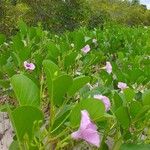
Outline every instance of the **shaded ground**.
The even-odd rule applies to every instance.
[[[9,149],[9,145],[11,144],[13,137],[13,132],[11,124],[9,119],[7,113],[3,112],[0,112],[0,150],[7,150]]]
[[[8,150],[13,138],[13,133],[12,126],[7,113],[5,112],[0,112],[0,150]],[[15,104],[13,99],[11,99],[7,96],[3,96],[5,95],[1,96],[0,97],[0,106],[1,106],[7,103],[12,104],[12,105]]]

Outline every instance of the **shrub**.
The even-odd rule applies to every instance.
[[[14,34],[16,32],[18,23],[20,19],[23,19],[26,23],[27,21],[27,23],[31,21],[30,18],[31,18],[31,14],[30,10],[26,4],[24,3],[19,3],[15,5],[13,5],[8,1],[2,1],[0,4],[0,9],[1,7],[0,12],[1,15],[0,20],[0,33],[3,33],[7,35],[8,36]]]

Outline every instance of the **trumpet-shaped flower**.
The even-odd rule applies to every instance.
[[[93,98],[101,100],[104,104],[105,106],[105,110],[108,111],[110,110],[111,104],[109,98],[105,96],[98,94],[93,96],[95,97]]]
[[[110,62],[106,62],[106,64],[105,68],[108,74],[111,74],[112,70],[112,67]]]
[[[71,134],[71,136],[72,138],[77,140],[80,139],[84,140],[90,144],[95,145],[93,146],[99,147],[100,145],[100,136],[97,130],[97,126],[90,120],[89,114],[86,110],[82,110],[81,113],[81,120],[79,129]]]
[[[91,46],[87,45],[81,49],[82,52],[86,54],[87,53],[90,51],[90,47]]]
[[[26,70],[34,70],[35,69],[35,65],[33,63],[29,63],[26,61],[24,61],[24,66]]]
[[[122,91],[123,90],[127,88],[127,84],[122,82],[118,82],[118,89],[119,87]]]

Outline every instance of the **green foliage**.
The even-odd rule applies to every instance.
[[[95,12],[101,13],[105,20],[110,20],[116,22],[120,24],[123,24],[131,26],[144,25],[146,25],[147,20],[146,17],[148,12],[149,14],[149,10],[146,9],[146,7],[144,7],[141,5],[136,1],[133,2],[129,1],[113,0],[115,1],[104,0],[106,1],[100,0],[92,0],[91,2],[90,0],[91,7],[94,13]],[[107,14],[109,15],[104,15]]]
[[[31,11],[28,16],[31,20],[32,18],[32,22],[29,22],[33,25],[35,25],[38,23],[36,22],[41,22],[44,28],[58,33],[62,32],[66,30],[72,30],[85,24],[86,19],[88,16],[88,7],[85,0],[65,0],[67,1],[59,0],[44,0],[40,1],[28,0],[21,0],[22,3],[21,4],[26,4]],[[20,3],[17,2],[17,4],[20,4]]]
[[[21,75],[14,75],[11,79],[11,83],[13,88],[18,101],[21,106],[28,105],[32,106],[36,106],[39,107],[40,105],[40,93],[39,89],[35,83],[30,79],[25,76],[20,74]]]
[[[74,78],[73,83],[68,92],[69,95],[72,96],[78,91],[86,84],[89,82],[90,82],[90,78],[87,76],[81,76]]]
[[[104,117],[104,114],[105,110],[104,105],[101,101],[93,99],[84,99],[86,100],[82,100],[76,105],[75,106],[73,109],[71,113],[70,120],[72,126],[74,127],[79,126],[81,118],[81,110],[86,110],[88,111],[90,115],[93,120],[98,120]]]
[[[116,116],[118,121],[122,127],[123,128],[128,128],[130,123],[130,119],[127,111],[127,108],[120,106],[122,107],[119,107],[115,113]]]
[[[89,15],[88,7],[85,0],[65,0],[62,4],[60,8],[56,11],[58,11],[57,14],[58,19],[60,26],[61,24],[59,31],[60,29],[63,30],[69,30],[71,31],[78,27],[83,26],[85,25]]]
[[[61,75],[57,77],[53,80],[52,87],[53,85],[52,89],[53,93],[50,95],[53,95],[52,100],[54,100],[54,104],[56,105],[60,105],[59,106],[63,104],[64,101],[63,100],[65,95],[72,84],[72,80],[71,76],[67,75],[63,74],[65,75]]]
[[[50,101],[54,101],[52,102],[56,105],[60,105],[59,106],[63,104],[63,100],[66,93],[72,84],[73,81],[72,80],[71,76],[64,74],[62,74],[58,75],[57,69],[58,69],[54,64],[53,62],[46,60],[48,61],[44,61],[43,64],[45,68],[45,70],[47,77],[49,91]]]
[[[132,0],[131,3],[135,5],[136,4],[140,4],[140,0]]]
[[[14,111],[10,112],[10,117],[14,128],[16,133],[17,138],[18,138],[20,144],[23,140],[25,140],[26,137],[25,136],[27,135],[30,141],[31,140],[32,140],[34,131],[33,133],[34,125],[35,121],[43,121],[43,116],[42,112],[38,109],[34,107],[30,106],[23,106],[16,108]]]
[[[132,101],[134,98],[135,94],[133,89],[128,88],[124,90],[125,99],[128,101]]]
[[[88,1],[84,0],[40,0],[37,1],[33,0],[21,0],[19,1],[2,1],[0,4],[0,12],[1,16],[0,21],[0,33],[4,33],[8,36],[14,34],[18,29],[18,23],[20,19],[23,19],[27,24],[36,26],[40,23],[44,28],[44,29],[49,30],[56,33],[61,33],[67,30],[72,31],[77,28],[86,26],[90,29],[101,26],[102,30],[105,23],[112,22],[133,26],[143,25],[146,26],[150,25],[150,11],[146,9],[146,6],[140,5],[138,1],[132,1],[112,0],[114,1],[106,0],[92,0]]]
[[[30,21],[32,14],[31,16],[30,8],[24,3],[17,3],[16,5],[12,5],[11,1],[1,1],[0,4],[0,15],[1,13],[0,20],[0,33],[3,33],[7,35],[8,36],[13,34],[16,33],[17,29],[17,26],[20,19],[25,19],[23,20],[27,22],[28,24],[31,20]]]
[[[148,91],[144,91],[146,92],[144,93],[142,99],[143,97],[143,104],[145,105],[149,105],[150,107],[150,90],[146,90]]]
[[[72,32],[66,32],[61,35],[56,35],[42,29],[40,25],[37,27],[28,27],[22,20],[19,24],[19,31],[16,35],[12,36],[10,40],[6,40],[4,35],[1,36],[0,55],[0,87],[3,95],[9,96],[19,103],[3,105],[0,109],[2,111],[8,110],[9,115],[14,128],[15,134],[14,140],[11,147],[19,146],[24,149],[72,149],[76,144],[71,138],[70,134],[79,127],[81,119],[81,110],[87,110],[91,119],[97,126],[102,138],[101,148],[107,147],[106,142],[107,137],[114,139],[113,147],[117,149],[129,147],[134,144],[146,146],[149,141],[150,109],[149,102],[149,78],[150,74],[149,65],[149,56],[150,40],[149,36],[150,32],[150,28],[136,27],[132,28],[115,24],[108,24],[103,27],[103,32],[99,27],[92,30],[85,28],[81,28]],[[108,97],[111,105],[107,112],[102,99],[93,99],[97,94]],[[24,65],[24,61],[35,64],[35,70],[27,69]],[[126,82],[127,88],[123,90],[118,89],[118,82]],[[105,65],[108,60],[112,66],[112,73],[108,73]],[[90,45],[90,52],[84,53],[81,49],[87,45]],[[43,111],[44,113],[44,122],[39,120],[43,120]],[[27,120],[30,123],[26,124]]]
[[[120,150],[149,150],[150,149],[150,145],[148,144],[144,145],[144,144],[139,145],[137,144],[124,144],[122,145]]]

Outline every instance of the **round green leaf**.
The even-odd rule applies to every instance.
[[[119,94],[116,92],[115,93],[113,97],[114,107],[115,110],[119,108],[119,107],[123,105],[123,101]]]
[[[117,120],[123,128],[128,128],[130,123],[130,119],[127,111],[127,108],[122,106],[120,107],[119,107],[115,113]]]
[[[10,80],[14,91],[17,98],[17,101],[18,99],[20,105],[27,105],[39,107],[40,105],[40,93],[39,89],[35,83],[30,79],[24,75],[20,74],[16,75],[15,75],[10,79],[12,80]]]
[[[133,89],[128,88],[123,91],[125,96],[125,99],[130,102],[134,100],[133,99],[135,95],[135,93]]]
[[[73,79],[73,83],[68,92],[69,95],[72,96],[85,85],[90,81],[90,77],[86,76],[80,76],[78,77],[77,77]]]
[[[44,119],[43,113],[38,108],[30,106],[22,106],[15,109],[15,110],[11,112],[10,116],[15,132],[16,132],[17,138],[19,138],[20,141],[22,141],[25,134],[27,134],[30,140],[31,138],[32,140],[33,126],[35,121],[39,121]]]
[[[53,79],[58,73],[59,72],[59,68],[55,63],[50,60],[44,60],[43,62],[44,70],[48,79],[51,78]]]
[[[140,102],[136,101],[133,101],[130,105],[130,114],[132,118],[136,118],[135,117],[140,111],[141,109],[142,111],[142,106]]]
[[[64,63],[65,68],[69,67],[75,63],[75,60],[78,54],[77,52],[73,52],[65,56]]]
[[[58,76],[58,77],[54,79],[52,85],[53,83],[52,92],[52,99],[54,103],[54,104],[59,106],[62,105],[64,97],[68,90],[72,84],[73,81],[71,76],[67,75],[63,74],[65,75]]]

